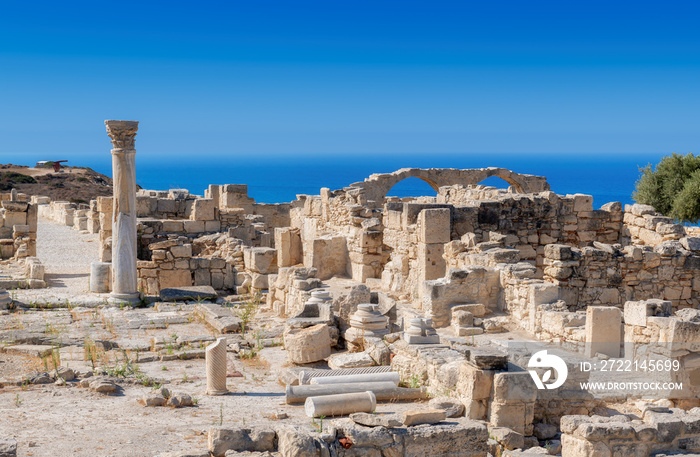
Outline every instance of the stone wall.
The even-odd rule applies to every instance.
[[[561,297],[573,310],[582,309],[590,305],[606,304],[620,306],[627,300],[642,300],[654,298],[663,298],[672,302],[674,309],[689,307],[697,308],[700,301],[700,281],[695,277],[700,269],[700,252],[685,249],[682,242],[675,241],[665,241],[653,248],[646,246],[627,246],[623,248],[598,243],[595,247],[586,247],[579,249],[563,245],[547,245],[544,275],[546,281],[554,283],[561,288]],[[685,246],[700,248],[700,243],[686,241]]]
[[[625,244],[645,245],[653,247],[665,241],[679,240],[686,235],[683,225],[675,224],[673,218],[663,216],[656,212],[653,207],[648,205],[635,204],[633,205],[625,205],[623,237],[625,237]]]
[[[615,415],[610,417],[573,415],[563,417],[560,426],[562,433],[562,457],[625,456],[644,457],[663,454],[665,450],[676,456],[678,449],[688,454],[700,452],[700,408],[695,408],[689,411],[656,407],[650,407],[644,411],[641,420],[633,420],[624,415]]]
[[[0,257],[3,259],[32,257],[36,256],[36,248],[38,213],[38,205],[27,202],[26,195],[14,193],[0,194],[0,240]]]
[[[317,272],[314,268],[304,267],[283,267],[279,269],[277,274],[271,274],[268,278],[268,285],[267,304],[268,308],[274,310],[276,314],[281,317],[292,317],[302,311],[306,302],[311,296],[312,289],[319,288],[322,284],[321,280],[316,277]]]
[[[281,456],[299,456],[307,457],[336,455],[347,456],[366,456],[370,457],[391,456],[417,457],[435,455],[470,457],[487,457],[489,433],[486,426],[482,423],[456,418],[449,422],[428,426],[397,427],[393,428],[377,427],[371,428],[356,424],[349,419],[332,420],[330,428],[325,426],[322,433],[309,432],[308,428],[304,429],[291,426],[279,426],[274,429],[257,426],[247,428],[231,427],[211,427],[208,436],[208,449],[214,457],[222,457],[226,454],[248,454],[247,450],[257,454],[273,452]],[[330,421],[325,419],[324,425]]]
[[[151,252],[151,260],[142,260],[137,262],[138,275],[140,288],[146,295],[158,295],[159,291],[164,288],[208,285],[217,290],[234,290],[236,285],[236,268],[224,259],[215,257],[211,258],[193,256],[192,244],[183,242],[180,238],[154,243],[148,246]]]
[[[683,383],[683,390],[656,393],[668,399],[700,399],[700,310],[687,308],[677,311],[672,316],[672,302],[663,300],[652,299],[640,301],[627,301],[624,306],[624,323],[625,357],[641,363],[657,361],[678,360],[680,369],[676,370],[655,370],[647,374],[647,379],[662,382]]]

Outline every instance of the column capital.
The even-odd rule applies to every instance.
[[[113,145],[113,149],[134,149],[135,145],[135,138],[139,122],[137,121],[111,120],[105,120],[106,129]]]

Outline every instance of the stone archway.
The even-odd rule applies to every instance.
[[[373,201],[377,204],[381,204],[391,188],[399,182],[410,177],[418,178],[426,182],[437,192],[440,187],[458,184],[465,186],[477,184],[487,178],[495,176],[504,180],[519,193],[536,193],[549,190],[550,186],[544,177],[517,173],[503,168],[490,167],[478,169],[439,169],[403,168],[392,173],[374,174],[362,182],[352,184],[347,190],[366,201]]]

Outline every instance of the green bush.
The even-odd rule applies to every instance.
[[[633,194],[633,199],[638,203],[650,205],[663,215],[673,217],[681,222],[697,222],[700,218],[700,157],[690,153],[684,156],[673,152],[671,156],[664,157],[655,167],[648,165],[640,170],[642,175],[636,184],[636,188]]]
[[[0,190],[5,191],[10,190],[15,187],[16,184],[23,184],[27,183],[32,184],[37,182],[33,177],[14,172],[4,172],[0,174]]]

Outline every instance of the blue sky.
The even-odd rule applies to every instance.
[[[136,149],[152,157],[193,156],[258,157],[307,154],[542,153],[658,154],[700,152],[700,35],[697,31],[700,3],[688,1],[376,1],[315,1],[21,2],[0,0],[0,162],[31,163],[38,159],[78,158],[108,153],[110,145],[103,126],[103,119],[133,119],[142,122]]]

